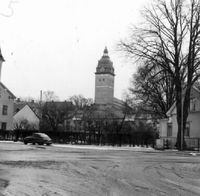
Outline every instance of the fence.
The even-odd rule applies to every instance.
[[[76,132],[61,132],[45,131],[42,133],[46,133],[55,143],[63,143],[82,144],[86,144],[107,145],[119,145],[117,146],[126,145],[133,146],[137,145],[146,146],[150,146],[154,147],[155,143],[155,138],[146,136],[145,132],[139,132],[139,131],[131,133],[112,133],[88,132],[84,131]],[[18,130],[10,131],[0,130],[0,140],[2,140],[23,141],[26,136],[33,135],[31,134],[38,131],[35,130]]]
[[[186,146],[186,150],[193,150],[200,151],[200,138],[185,138]],[[164,149],[174,149],[176,148],[175,144],[176,146],[176,138],[174,137],[163,137],[161,138],[163,145]]]

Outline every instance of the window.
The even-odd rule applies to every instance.
[[[188,122],[187,121],[184,133],[184,136],[189,137],[190,135],[190,123]]]
[[[190,102],[190,111],[196,111],[196,99],[191,99]]]
[[[2,122],[1,125],[1,130],[6,130],[7,124],[6,122]]]
[[[3,113],[3,115],[7,115],[8,111],[8,106],[7,105],[3,105],[2,115]]]
[[[171,137],[172,135],[172,123],[168,123],[167,126],[167,137]]]

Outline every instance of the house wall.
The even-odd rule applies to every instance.
[[[200,137],[200,112],[191,112],[188,117],[187,122],[191,123],[190,124],[190,137]],[[178,126],[177,122],[176,115],[172,115],[171,120],[172,118],[172,137],[177,137]]]
[[[0,128],[1,130],[2,123],[6,123],[6,130],[12,130],[13,128],[13,121],[14,105],[14,100],[7,91],[8,90],[4,89],[0,84]],[[7,115],[3,115],[3,105],[4,105],[8,106]]]
[[[190,122],[190,137],[200,137],[200,112],[193,112],[192,114],[191,112],[188,118],[188,122]]]
[[[171,116],[172,128],[172,137],[177,137],[178,127],[176,114],[174,114]]]
[[[166,137],[167,135],[167,125],[168,119],[161,119],[159,125],[159,133],[160,137]]]
[[[198,141],[197,139],[191,139],[194,138],[200,138],[200,91],[197,89],[193,88],[191,91],[190,104],[190,111],[188,116],[187,123],[189,123],[189,137],[185,135],[185,140],[188,147],[192,148],[196,148],[199,146]],[[168,122],[166,119],[160,120],[159,126],[160,134],[160,138],[157,142],[157,147],[161,146],[162,147],[166,147],[166,143],[169,148],[175,148],[176,140],[178,130],[177,119],[177,115],[176,106],[174,103],[167,113],[169,117]],[[168,123],[171,123],[172,128],[172,132],[170,130],[170,128],[168,132]],[[172,135],[169,137],[167,133],[172,133]]]
[[[200,93],[197,89],[193,88],[192,88],[191,92],[190,103],[190,112],[188,116],[187,122],[191,123],[190,124],[190,137],[200,137]],[[170,117],[172,125],[172,137],[177,137],[178,127],[177,123],[176,106],[174,105],[168,114]],[[167,130],[166,128],[166,132],[167,134]]]

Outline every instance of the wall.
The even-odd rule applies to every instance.
[[[178,127],[176,114],[174,114],[171,116],[172,124],[172,137],[177,137]]]
[[[162,137],[166,137],[167,135],[167,125],[168,119],[161,119],[159,125],[159,136]]]
[[[95,103],[98,104],[106,104],[111,103],[113,102],[114,92],[114,76],[113,76],[109,74],[96,74],[95,81]]]
[[[12,130],[13,128],[13,121],[14,105],[14,100],[12,99],[10,99],[10,94],[6,91],[8,90],[4,89],[0,84],[0,130],[1,128],[1,123],[6,121],[7,125],[6,129],[8,130]],[[8,107],[8,111],[7,115],[2,115],[3,105],[7,105]]]
[[[200,137],[200,112],[191,112],[188,117],[187,122],[191,123],[190,124],[190,137]],[[172,118],[172,135],[173,137],[177,137],[178,126],[177,124],[176,115],[173,115]]]
[[[194,112],[190,113],[190,114],[188,118],[188,122],[190,122],[190,137],[200,137],[200,112]]]

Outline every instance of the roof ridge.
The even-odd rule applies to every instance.
[[[17,97],[4,85],[1,81],[0,84],[3,88],[7,90],[10,95],[15,99]]]

